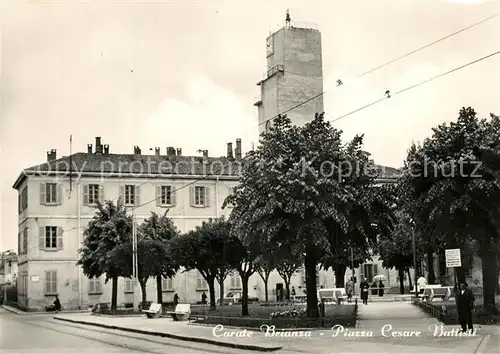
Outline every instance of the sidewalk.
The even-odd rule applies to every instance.
[[[145,317],[125,317],[115,318],[108,316],[97,316],[89,314],[57,314],[53,319],[79,324],[95,326],[111,329],[116,329],[136,333],[170,338],[180,340],[190,341],[233,348],[257,351],[276,351],[281,349],[290,345],[290,341],[299,338],[268,337],[262,332],[244,330],[239,328],[223,328],[217,331],[212,325],[211,327],[194,325],[187,322],[175,322],[170,318],[165,317],[154,319],[149,319]]]
[[[28,316],[37,315],[54,315],[54,313],[52,312],[28,312],[22,311],[14,307],[13,307],[6,305],[1,305],[2,308],[7,311],[13,313],[17,315],[30,315]],[[90,311],[86,310],[73,310],[71,311],[65,311],[59,312],[62,314],[87,313]]]

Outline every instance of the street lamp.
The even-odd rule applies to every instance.
[[[411,225],[412,235],[412,242],[413,256],[414,274],[415,294],[416,298],[418,298],[418,292],[417,275],[417,271],[416,252],[416,245],[415,234],[414,221],[412,218],[410,221]]]

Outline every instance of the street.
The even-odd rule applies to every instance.
[[[153,353],[157,354],[168,353],[190,354],[199,353],[217,353],[221,354],[247,352],[239,350],[214,346],[198,343],[191,343],[163,338],[132,334],[99,328],[91,328],[54,321],[51,315],[32,315],[18,316],[0,308],[0,326],[2,330],[2,353],[131,353]]]

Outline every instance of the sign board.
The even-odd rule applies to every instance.
[[[446,267],[449,268],[457,267],[461,267],[461,256],[460,249],[447,249],[445,251]]]
[[[39,282],[39,276],[31,276],[31,282]]]

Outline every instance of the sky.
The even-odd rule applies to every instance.
[[[197,149],[207,149],[210,156],[223,156],[226,152],[226,143],[241,138],[244,152],[258,141],[257,110],[252,104],[259,93],[258,82],[266,70],[266,36],[284,24],[285,12],[289,8],[292,20],[316,25],[322,33],[325,117],[334,119],[354,111],[383,97],[386,90],[396,92],[500,50],[500,16],[357,79],[359,74],[387,62],[499,12],[500,1],[449,0],[371,0],[265,1],[261,0],[201,1],[31,1],[23,2],[1,1],[0,9],[2,27],[1,56],[1,237],[0,250],[17,249],[17,192],[11,187],[23,168],[46,162],[46,150],[57,149],[57,156],[69,155],[69,135],[73,135],[73,152],[82,151],[99,135],[112,153],[133,153],[134,144],[150,154],[149,148],[173,146],[182,149],[184,155],[196,155]],[[500,114],[500,54],[409,90],[334,122],[335,126],[343,130],[346,141],[357,134],[365,134],[365,146],[377,164],[400,167],[412,142],[421,141],[431,134],[431,128],[443,122],[455,120],[462,106],[471,106],[484,118],[491,112]],[[338,78],[345,84],[336,88]]]

